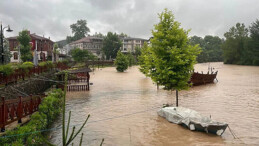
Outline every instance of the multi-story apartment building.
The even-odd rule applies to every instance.
[[[148,41],[148,40],[140,38],[135,38],[128,37],[124,38],[121,38],[122,42],[122,47],[121,51],[124,53],[133,52],[135,52],[135,50],[137,47],[142,48],[142,46],[145,44],[143,43]]]
[[[75,48],[79,48],[83,50],[83,49],[87,50],[91,52],[95,55],[99,57],[100,57],[101,53],[101,50],[103,46],[103,38],[90,36],[86,36],[88,37],[85,37],[79,40],[73,42],[69,44],[69,45],[71,49]]]
[[[30,42],[32,47],[31,49],[33,52],[36,48],[36,52],[38,56],[38,60],[44,61],[48,58],[46,57],[52,57],[53,47],[54,42],[49,39],[51,38],[47,38],[36,35],[35,33],[31,34],[30,35],[30,31],[28,31],[28,35],[29,34],[31,38],[31,42]],[[8,38],[10,51],[12,55],[11,60],[11,62],[18,62],[20,61],[19,50],[19,43],[17,39],[18,36],[16,36]]]

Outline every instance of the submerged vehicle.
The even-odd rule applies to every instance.
[[[203,116],[199,113],[197,111],[182,107],[166,107],[162,108],[157,112],[159,116],[166,118],[168,121],[173,123],[181,125],[193,131],[200,131],[208,133],[210,133],[218,135],[222,135],[227,127],[228,127],[228,124],[214,121],[210,118],[205,116]]]

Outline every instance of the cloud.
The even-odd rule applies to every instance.
[[[158,23],[158,14],[165,8],[167,8],[173,12],[177,21],[181,23],[183,28],[187,29],[191,29],[190,35],[196,35],[200,36],[211,35],[217,35],[223,38],[223,34],[232,26],[239,22],[249,25],[258,18],[257,13],[259,6],[256,0],[204,0],[121,0],[39,0],[0,0],[0,21],[2,21],[4,26],[9,24],[14,31],[11,33],[5,33],[5,36],[13,36],[23,29],[28,29],[33,33],[50,37],[56,41],[66,38],[67,35],[71,35],[70,25],[74,23],[79,19],[86,19],[92,35],[96,32],[100,32],[105,34],[109,31],[120,33],[123,32],[131,36],[136,37],[149,38],[154,24]]]

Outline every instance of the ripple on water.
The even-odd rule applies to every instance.
[[[91,80],[94,84],[90,88],[90,92],[80,92],[68,93],[67,98],[67,111],[72,111],[71,125],[80,125],[89,113],[91,114],[88,125],[83,130],[85,136],[82,143],[89,145],[99,145],[102,138],[105,138],[105,145],[201,145],[232,145],[255,144],[259,144],[259,67],[242,66],[232,65],[225,65],[221,63],[210,63],[211,66],[219,70],[218,77],[218,83],[194,87],[187,91],[183,91],[179,92],[179,102],[181,106],[191,108],[207,116],[212,116],[212,119],[228,123],[232,129],[240,139],[234,139],[228,129],[221,137],[199,132],[192,132],[178,125],[172,124],[157,115],[157,109],[150,109],[159,106],[165,103],[175,103],[175,92],[165,91],[161,89],[157,91],[155,86],[150,79],[139,72],[137,67],[132,67],[125,73],[117,73],[114,68],[110,67],[91,73]],[[52,141],[57,144],[61,144],[60,138],[61,136],[61,129],[51,133]],[[197,64],[195,67],[196,71],[202,71],[206,72],[209,64]],[[61,117],[53,126],[61,125]],[[77,137],[75,144],[80,141]],[[127,115],[134,112],[136,114]]]

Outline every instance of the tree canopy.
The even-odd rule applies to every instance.
[[[67,36],[67,42],[69,43],[80,39],[86,36],[90,31],[90,30],[87,26],[87,21],[85,20],[78,20],[75,24],[71,24],[70,27],[72,31],[73,35],[74,36]]]
[[[229,64],[251,65],[259,65],[259,22],[257,19],[248,29],[244,24],[238,23],[234,26],[229,29],[229,31],[224,34],[226,40],[223,46],[224,63]]]
[[[4,60],[4,64],[6,64],[10,62],[10,57],[11,59],[12,55],[10,52],[9,45],[9,41],[5,38],[3,38],[3,47],[4,51],[3,49]],[[0,57],[1,59],[2,55],[0,52]]]
[[[20,45],[20,49],[21,59],[23,62],[30,61],[32,60],[31,45],[30,43],[31,39],[30,35],[28,34],[28,30],[24,30],[20,32],[19,31],[19,36],[17,37],[17,41],[18,40]]]
[[[92,53],[87,50],[82,50],[78,48],[74,48],[76,49],[72,49],[70,53],[71,53],[73,59],[77,62],[85,62],[83,61],[91,60],[95,59],[95,57]]]
[[[164,86],[164,89],[169,90],[176,90],[177,103],[178,101],[178,90],[188,89],[189,87],[188,81],[190,80],[191,75],[191,71],[193,70],[196,58],[200,51],[199,45],[194,46],[189,43],[188,34],[189,31],[187,31],[180,27],[180,23],[176,21],[172,12],[165,9],[159,16],[160,22],[154,26],[154,28],[152,31],[153,37],[151,40],[151,46],[149,47],[145,46],[142,50],[142,53],[140,59],[141,70],[145,75],[150,76],[153,81],[158,84]]]
[[[122,44],[117,34],[115,33],[109,32],[108,32],[106,37],[105,35],[103,42],[103,46],[102,50],[106,57],[106,59],[115,59],[118,51],[119,51],[121,46],[122,46]]]
[[[225,41],[217,36],[214,36],[206,35],[204,38],[196,36],[191,37],[190,40],[190,44],[194,45],[199,44],[199,45],[202,49],[202,52],[198,55],[197,60],[199,63],[208,62],[216,62],[223,61],[223,55],[222,46],[223,42]]]

